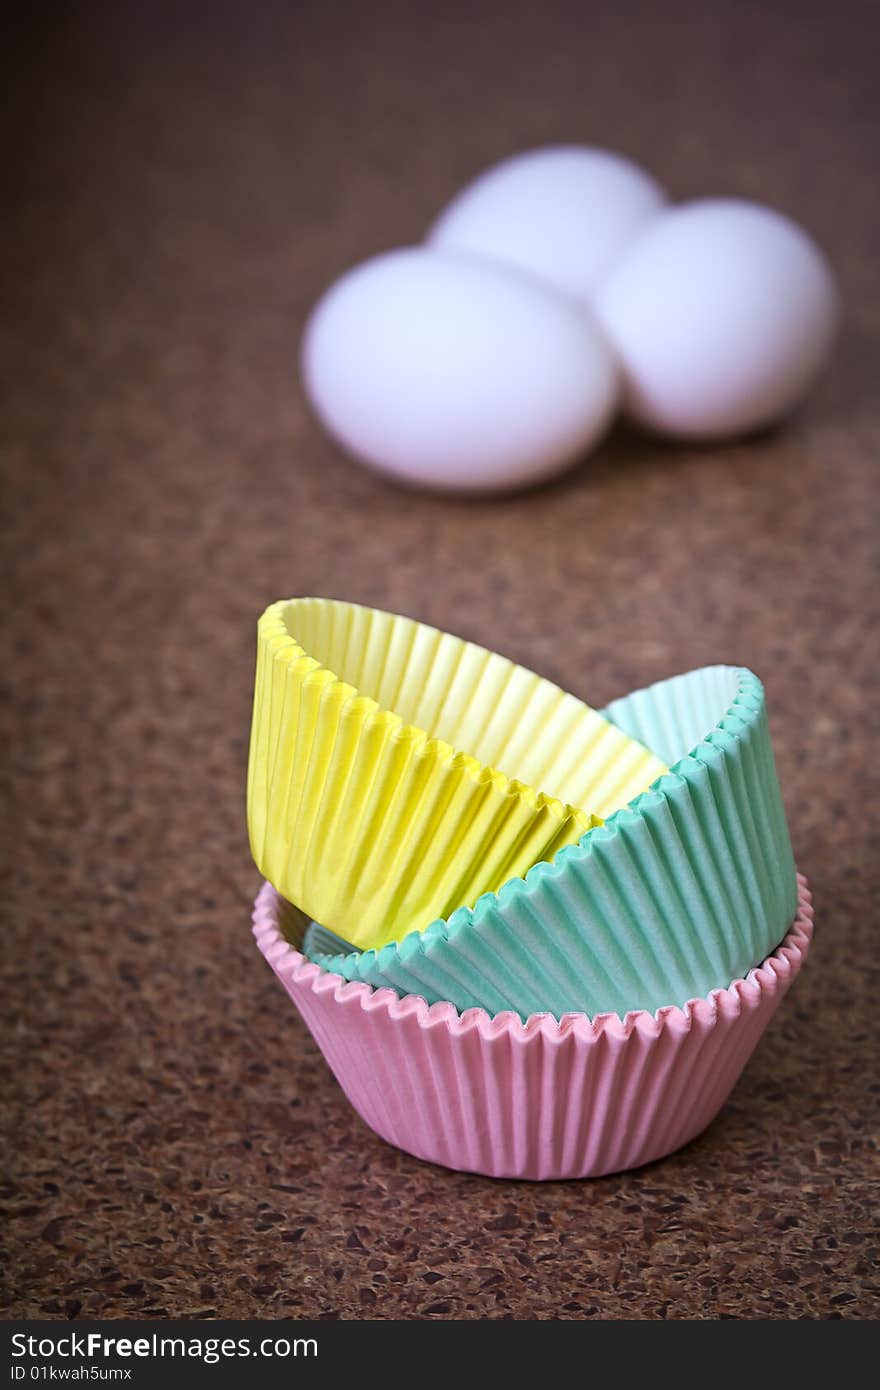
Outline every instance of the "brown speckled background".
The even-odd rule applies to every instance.
[[[6,503],[2,744],[11,794],[3,884],[4,1315],[426,1317],[863,1317],[877,1314],[877,908],[877,628],[878,324],[876,7],[870,4],[687,3],[140,5],[75,4],[18,42],[2,134],[13,169],[2,225],[2,449]],[[813,958],[717,1123],[686,1151],[637,1173],[563,1186],[495,1182],[434,1169],[385,1146],[357,1120],[249,937],[249,904],[259,880],[247,853],[242,801],[256,615],[271,597],[329,593],[404,611],[501,649],[596,702],[674,672],[717,660],[747,663],[765,678],[797,856],[816,893],[818,932]],[[847,322],[833,367],[801,414],[782,430],[726,449],[661,446],[620,430],[569,478],[529,496],[467,503],[406,494],[350,463],[318,432],[296,386],[296,339],[318,291],[356,258],[417,238],[449,194],[487,162],[522,146],[561,138],[611,145],[649,165],[677,198],[724,191],[770,201],[803,221],[827,247],[841,275]]]

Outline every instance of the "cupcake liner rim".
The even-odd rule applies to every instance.
[[[738,1009],[745,993],[771,993],[786,986],[808,955],[813,932],[812,896],[805,877],[797,874],[798,912],[782,944],[748,975],[680,1006],[667,1004],[654,1011],[632,1010],[623,1017],[616,1013],[597,1014],[567,1013],[558,1020],[550,1013],[533,1013],[525,1022],[512,1010],[491,1016],[482,1008],[470,1008],[461,1013],[449,1001],[430,1004],[417,994],[401,997],[388,986],[376,989],[361,981],[350,981],[309,961],[285,936],[278,919],[292,908],[268,882],[264,883],[254,903],[253,932],[266,959],[279,977],[290,976],[295,984],[307,987],[315,994],[332,993],[335,1002],[349,1007],[358,1006],[365,1012],[381,1011],[394,1021],[414,1014],[421,1027],[444,1029],[456,1035],[478,1031],[486,1041],[506,1033],[514,1042],[524,1042],[538,1031],[549,1040],[561,1040],[572,1033],[595,1040],[605,1034],[626,1037],[636,1030],[647,1035],[656,1035],[668,1028],[678,1031],[689,1029],[694,1016],[718,1014],[724,1007]]]
[[[547,810],[561,820],[571,819],[586,833],[602,825],[602,818],[487,764],[443,739],[412,723],[359,690],[306,652],[288,629],[284,611],[293,599],[272,603],[259,620],[266,627],[265,639],[272,659],[305,672],[301,682],[308,687],[319,687],[341,703],[348,702],[364,715],[365,724],[370,727],[383,728],[394,743],[410,743],[417,758],[432,759],[448,770],[461,771],[477,786],[489,784],[502,795],[520,800],[534,811]],[[419,626],[443,636],[441,630],[419,621]],[[545,677],[539,677],[545,684],[567,692]],[[598,711],[593,711],[609,724],[614,723]],[[479,645],[457,639],[469,646]]]

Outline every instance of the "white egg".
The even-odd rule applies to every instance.
[[[384,253],[347,273],[323,296],[311,315],[302,343],[302,376],[312,404],[329,433],[358,458],[384,472],[418,485],[451,490],[508,489],[558,473],[588,450],[605,430],[617,403],[617,375],[611,354],[589,311],[517,272],[418,246]]]
[[[598,294],[595,307],[624,370],[626,409],[635,419],[659,432],[686,438],[717,438],[736,435],[767,425],[790,411],[806,392],[826,358],[834,334],[838,302],[834,278],[822,252],[804,231],[777,211],[740,200],[704,200],[667,210],[649,225],[623,257]]]
[[[495,164],[459,193],[441,214],[427,236],[431,245],[498,260],[533,274],[582,301],[589,301],[596,287],[632,239],[665,204],[665,194],[649,175],[629,161],[604,150],[575,146],[553,146],[524,153]]]

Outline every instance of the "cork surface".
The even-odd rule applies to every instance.
[[[70,5],[52,30],[21,39],[3,134],[13,172],[2,233],[7,302],[0,326],[4,492],[4,768],[3,1129],[3,1316],[858,1318],[876,1314],[876,934],[877,700],[877,285],[873,153],[877,108],[868,5],[502,5],[438,5],[424,24],[404,5],[190,7]],[[797,859],[814,889],[818,929],[812,957],[718,1121],[685,1151],[639,1172],[578,1184],[502,1183],[433,1169],[383,1144],[355,1116],[251,940],[248,911],[259,881],[247,851],[243,793],[256,617],[268,600],[288,594],[329,594],[402,611],[501,650],[596,704],[665,675],[716,661],[746,663],[764,678]],[[827,247],[840,273],[847,317],[834,364],[808,405],[784,428],[727,448],[678,448],[618,429],[598,453],[552,487],[508,499],[464,502],[407,494],[349,462],[317,430],[296,383],[296,341],[311,302],[352,261],[417,237],[453,190],[488,162],[519,147],[564,138],[610,145],[644,162],[678,198],[722,191],[767,200],[802,220]]]

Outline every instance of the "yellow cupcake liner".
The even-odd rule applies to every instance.
[[[261,872],[285,897],[361,949],[377,948],[448,915],[554,855],[648,787],[667,767],[646,748],[557,685],[495,653],[407,618],[335,600],[304,598],[273,603],[260,619],[248,782],[248,821],[252,853]]]

